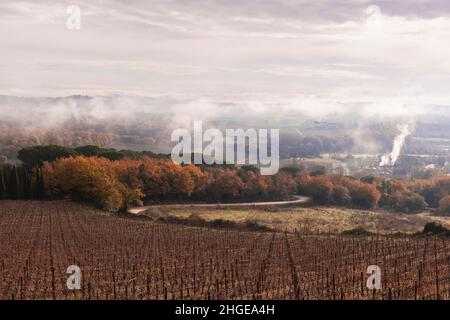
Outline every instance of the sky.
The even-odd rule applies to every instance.
[[[204,100],[246,100],[252,105],[267,101],[286,101],[285,110],[299,107],[328,109],[350,104],[363,105],[367,112],[387,112],[403,114],[413,110],[420,112],[425,105],[450,105],[450,2],[446,0],[226,0],[104,0],[36,1],[2,0],[0,4],[0,94],[18,96],[108,95],[169,96],[193,97]],[[69,5],[79,6],[81,13],[81,29],[69,30],[66,25]]]

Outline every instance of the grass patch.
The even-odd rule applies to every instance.
[[[162,221],[168,216],[173,216],[180,219],[188,219],[192,220],[199,219],[205,221],[193,221],[203,226],[216,225],[218,229],[224,227],[236,229],[235,225],[253,227],[253,223],[274,231],[285,232],[299,232],[305,234],[327,233],[338,234],[363,226],[367,231],[385,235],[400,234],[411,235],[421,233],[426,223],[431,222],[437,222],[450,229],[450,217],[437,217],[428,213],[424,213],[412,215],[392,212],[352,209],[337,207],[315,206],[311,207],[279,208],[274,209],[260,208],[161,208],[153,208],[143,213],[156,221],[160,217]]]
[[[362,227],[357,227],[352,229],[343,231],[342,234],[342,235],[351,236],[370,236],[376,234]]]
[[[229,229],[247,231],[270,232],[274,230],[255,221],[251,220],[247,220],[242,223],[222,219],[206,220],[200,217],[196,214],[193,214],[187,218],[183,218],[171,215],[163,216],[159,216],[156,221],[167,223],[184,225],[186,226],[199,227],[219,229]]]

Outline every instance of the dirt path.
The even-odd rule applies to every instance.
[[[205,204],[170,204],[147,206],[135,207],[129,209],[129,213],[134,214],[138,214],[147,210],[151,208],[156,208],[167,207],[176,209],[185,208],[225,208],[248,207],[271,206],[279,206],[306,203],[310,201],[310,197],[302,196],[295,196],[295,200],[282,201],[260,202],[234,203],[227,203]]]

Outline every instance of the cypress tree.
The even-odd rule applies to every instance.
[[[6,200],[6,185],[4,173],[4,169],[0,167],[0,200]]]
[[[30,169],[27,168],[22,166],[21,169],[21,179],[22,193],[22,197],[25,199],[30,199],[32,198],[32,194],[31,177],[29,171]]]
[[[46,194],[46,187],[45,182],[44,175],[42,171],[42,169],[40,169],[40,195],[41,199],[45,199],[44,198]]]
[[[33,192],[33,196],[35,199],[39,199],[39,178],[40,180],[39,174],[39,170],[38,168],[34,168],[33,170],[33,174],[35,178],[33,188],[34,186]]]
[[[44,195],[44,181],[42,171],[40,168],[36,168],[36,172],[35,191],[35,195],[37,199],[43,199]]]
[[[12,171],[11,184],[11,198],[15,200],[19,200],[21,198],[20,183],[19,175],[18,171],[17,166],[14,166]]]

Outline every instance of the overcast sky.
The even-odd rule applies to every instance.
[[[37,0],[33,1],[1,0],[0,5],[0,94],[22,96],[101,95],[114,93],[144,95],[183,95],[201,97],[259,97],[297,101],[312,101],[324,107],[333,104],[356,102],[388,110],[408,106],[418,108],[425,104],[450,104],[450,2],[446,0],[386,0],[382,1],[352,0],[139,0],[83,0],[63,1]],[[69,5],[78,5],[81,10],[81,30],[68,30],[66,26],[68,15],[66,11]]]

